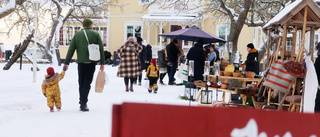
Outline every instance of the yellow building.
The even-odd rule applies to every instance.
[[[126,41],[129,36],[137,37],[138,36],[142,37],[145,42],[153,46],[153,56],[157,58],[157,51],[159,46],[163,46],[169,43],[172,39],[160,37],[159,34],[162,34],[195,25],[204,30],[226,40],[230,31],[230,26],[228,22],[218,22],[216,18],[211,16],[207,16],[198,20],[198,13],[203,9],[198,9],[194,10],[195,6],[200,4],[201,0],[195,0],[177,3],[170,9],[163,9],[158,5],[152,5],[147,10],[143,10],[145,4],[149,4],[150,0],[118,0],[118,5],[125,5],[122,9],[116,6],[108,6],[109,11],[106,19],[93,19],[95,30],[98,30],[101,35],[106,50],[110,51],[112,54]],[[245,61],[247,53],[246,46],[249,43],[253,43],[257,47],[264,42],[264,35],[261,28],[255,28],[244,26],[239,39],[238,45],[238,49],[242,55],[242,60]],[[60,54],[62,59],[64,59],[67,51],[68,45],[74,34],[83,26],[79,23],[72,23],[72,19],[61,29],[60,40]],[[179,45],[183,48],[186,54],[193,43],[189,41],[179,41]],[[223,51],[223,46],[218,44],[222,50],[219,51]]]

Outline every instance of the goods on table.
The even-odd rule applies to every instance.
[[[235,67],[232,65],[228,65],[225,69],[226,72],[234,72],[235,71]]]
[[[254,78],[255,74],[254,72],[245,72],[246,78]]]
[[[233,77],[240,77],[242,73],[240,72],[233,72]]]
[[[232,76],[233,73],[232,72],[224,71],[224,76]]]
[[[221,86],[222,89],[227,89],[228,88],[230,84],[228,83],[222,83]]]

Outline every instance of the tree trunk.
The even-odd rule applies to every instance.
[[[235,60],[235,54],[238,49],[237,50],[238,44],[237,46],[238,42],[239,36],[243,27],[245,23],[245,21],[247,17],[247,15],[251,6],[252,1],[250,0],[244,0],[243,9],[240,13],[238,18],[236,19],[234,19],[235,17],[231,15],[229,15],[231,19],[231,25],[229,38],[229,42],[233,42],[233,47],[232,52],[229,57],[229,62],[232,64]]]
[[[16,61],[24,51],[25,51],[28,46],[30,42],[33,37],[34,33],[34,31],[32,31],[32,33],[28,35],[21,45],[21,42],[18,47],[19,48],[16,48],[12,56],[12,57],[4,67],[3,70],[9,70],[10,68]]]

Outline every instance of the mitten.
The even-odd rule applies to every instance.
[[[47,93],[43,93],[44,96],[47,97],[46,94]]]
[[[67,69],[67,67],[65,65],[63,68],[63,71],[66,71]]]

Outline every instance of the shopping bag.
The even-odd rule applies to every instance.
[[[148,89],[149,87],[149,80],[146,80],[144,86],[144,87]]]
[[[182,80],[188,81],[188,68],[187,61],[184,62],[186,63],[183,63],[180,67],[178,72],[178,76],[176,76]]]
[[[109,79],[107,74],[105,72],[105,84],[106,86],[109,82]]]
[[[100,93],[102,93],[104,88],[105,82],[105,72],[103,71],[99,71],[98,75],[97,76],[95,88],[95,92]]]

